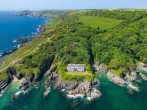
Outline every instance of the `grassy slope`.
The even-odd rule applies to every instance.
[[[4,74],[0,75],[0,80],[5,80],[7,77],[7,73],[2,73]]]
[[[82,22],[86,25],[88,25],[94,28],[98,28],[98,27],[103,30],[110,29],[116,26],[121,23],[121,20],[117,20],[109,18],[94,16],[80,16],[80,21]]]

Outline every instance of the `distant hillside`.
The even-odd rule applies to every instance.
[[[50,10],[36,11],[32,11],[26,10],[24,11],[23,11],[15,13],[16,16],[28,16],[41,17],[47,17],[45,18],[49,17],[53,17],[54,18],[59,16],[63,14],[64,14],[65,11],[55,10]]]

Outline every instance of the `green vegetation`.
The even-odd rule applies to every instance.
[[[78,73],[74,72],[67,72],[63,74],[62,75],[62,79],[66,81],[73,81],[84,80],[88,80],[89,82],[93,80],[94,78],[94,74],[87,72],[76,72]]]
[[[3,73],[1,74],[0,75],[0,80],[5,80],[7,77],[8,76],[7,73]]]
[[[65,11],[55,10],[45,10],[43,11],[36,11],[32,13],[34,15],[32,16],[41,17],[50,17],[55,18],[65,13]]]
[[[122,73],[127,73],[135,69],[138,61],[140,61],[146,63],[147,63],[147,55],[146,46],[145,41],[146,43],[147,18],[147,13],[143,11],[132,11],[134,12],[127,11],[123,11],[116,10],[112,11],[92,11],[91,13],[95,12],[99,13],[98,15],[102,16],[106,16],[111,18],[122,19],[123,21],[120,25],[113,29],[109,30],[104,33],[101,33],[91,37],[90,41],[92,44],[92,49],[95,59],[95,61],[98,61],[105,64],[109,67],[109,69],[115,70],[115,74],[116,73],[120,75]]]
[[[147,64],[147,43],[146,45],[147,39],[147,13],[144,11],[139,11],[115,10],[111,11],[105,10],[87,10],[85,11],[70,11],[66,12],[59,16],[46,26],[46,31],[24,46],[19,49],[7,58],[3,63],[1,70],[5,70],[9,67],[12,67],[16,69],[17,73],[20,73],[29,76],[33,73],[37,76],[38,74],[46,72],[52,64],[57,66],[57,71],[61,76],[63,80],[77,81],[78,80],[86,80],[91,81],[94,77],[92,66],[93,63],[98,62],[106,64],[108,68],[119,76],[123,73],[128,73],[136,68],[138,62],[142,62]],[[86,73],[70,73],[66,71],[66,66],[71,63],[82,63],[86,65]],[[1,73],[0,78],[3,77]]]
[[[52,18],[56,18],[65,13],[65,11],[59,10],[48,10],[38,11],[34,11],[24,10],[26,11],[22,11],[15,14],[15,15],[20,16],[31,16],[40,17],[44,17],[48,18],[48,17]]]
[[[121,23],[121,20],[117,20],[115,19],[102,17],[94,16],[81,16],[80,19],[80,21],[84,23],[86,25],[90,26],[94,28],[99,28],[103,30],[111,29],[112,28],[116,26]]]

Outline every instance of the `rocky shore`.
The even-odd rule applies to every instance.
[[[83,81],[72,82],[70,81],[65,81],[61,80],[61,78],[60,74],[56,72],[56,67],[54,67],[52,66],[48,72],[47,70],[46,76],[48,77],[48,81],[52,82],[53,80],[54,84],[54,89],[59,89],[63,92],[66,92],[67,94],[67,98],[76,98],[80,97],[84,98],[84,97],[88,100],[92,100],[96,98],[101,96],[102,95],[100,91],[96,88],[99,86],[100,86],[100,84],[99,80],[95,78],[93,81],[89,82],[85,80]]]
[[[146,81],[147,81],[147,76],[141,73],[138,75],[142,76],[140,77]]]
[[[39,28],[37,30],[38,32],[42,32],[41,33],[46,31],[46,25],[42,24],[44,25],[39,25]]]
[[[100,64],[100,62],[95,62],[97,63],[93,64],[93,67],[96,72],[105,73],[109,72],[108,71],[108,69],[106,65],[104,64]]]
[[[118,85],[122,87],[125,87],[129,89],[134,90],[138,92],[140,91],[140,89],[137,83],[142,83],[141,82],[139,78],[141,78],[143,80],[147,81],[147,75],[144,74],[136,70],[133,71],[127,74],[124,74],[123,77],[120,77],[113,73],[109,70],[107,73],[107,76],[109,80]],[[146,72],[147,72],[146,70],[146,66],[145,65],[141,63],[141,65],[139,65],[138,69],[141,70],[142,70]],[[135,81],[136,83],[134,83]]]
[[[4,59],[9,55],[18,49],[16,48],[14,49],[13,49],[7,52],[7,51],[0,53],[0,57],[4,57],[0,59],[2,60],[0,62],[2,63],[3,60],[1,59]]]
[[[137,68],[137,69],[142,70],[147,73],[147,64],[141,63],[140,62]]]
[[[20,38],[16,40],[15,40],[12,42],[19,43],[26,43],[33,40],[35,38],[33,37],[24,37]]]
[[[58,72],[56,71],[56,67],[53,66],[47,71],[46,76],[47,76],[49,81],[53,81],[54,83],[54,87],[55,89],[59,89],[64,92],[66,91],[67,93],[67,97],[70,98],[84,97],[85,98],[88,100],[92,100],[96,98],[101,96],[102,95],[100,91],[97,88],[100,84],[99,80],[95,78],[94,81],[89,82],[87,81],[80,81],[74,82],[62,81],[60,76]],[[115,74],[110,70],[108,70],[106,65],[98,63],[95,63],[93,66],[96,72],[100,72],[106,74],[109,80],[118,85],[122,87],[125,87],[129,89],[134,90],[138,92],[140,91],[139,86],[135,83],[139,76],[144,80],[147,80],[147,76],[143,74],[136,70],[133,71],[127,74],[123,74],[122,77]]]
[[[60,72],[59,74],[57,71],[57,67],[52,65],[49,70],[45,73],[45,75],[47,79],[44,84],[44,87],[43,98],[47,97],[50,92],[51,85],[53,85],[54,89],[58,89],[65,93],[67,98],[73,98],[73,99],[81,97],[81,98],[85,98],[90,101],[101,96],[102,95],[101,91],[97,89],[100,85],[100,82],[96,77],[93,81],[89,82],[85,80],[81,81],[71,82],[73,81],[63,81],[61,78]],[[109,80],[118,85],[122,87],[125,87],[129,89],[134,90],[138,92],[140,91],[138,86],[135,83],[134,85],[134,81],[136,81],[139,76],[144,80],[147,80],[147,76],[144,74],[143,74],[136,70],[124,75],[121,77],[115,74],[110,70],[107,69],[107,66],[97,63],[93,65],[95,66],[94,67],[95,71],[99,72],[103,72],[103,74],[106,74]],[[43,77],[44,73],[37,76],[36,78],[34,74],[33,73],[30,77],[26,77],[22,74],[17,74],[15,69],[11,68],[8,68],[7,71],[8,74],[11,74],[12,77],[14,75],[20,80],[24,79],[23,80],[20,86],[21,92],[26,93],[31,90],[31,85],[32,85],[37,89],[40,85],[40,81]],[[6,81],[7,83],[8,85],[13,78],[9,77]],[[140,66],[140,70],[141,69],[145,68],[144,71],[146,68],[146,66],[142,65],[144,66]],[[0,91],[1,93],[1,88]]]
[[[113,73],[109,70],[107,74],[108,79],[118,85],[122,87],[126,86],[125,85],[125,83],[124,79],[121,78]]]
[[[15,43],[26,43],[31,41],[36,37],[33,36],[31,37],[22,37],[13,41]],[[46,25],[44,24],[40,25],[39,26],[37,30],[39,34],[40,33],[47,31],[46,30]]]
[[[100,90],[97,89],[98,86],[100,86],[100,84],[99,80],[95,78],[93,81],[89,82],[85,80],[83,81],[71,82],[73,81],[65,81],[61,80],[61,77],[59,73],[57,73],[56,69],[57,68],[52,66],[46,73],[45,75],[47,78],[47,79],[44,84],[44,92],[42,94],[44,99],[45,98],[46,98],[50,92],[51,85],[53,85],[54,89],[56,89],[60,90],[65,93],[67,98],[73,98],[73,99],[81,97],[81,98],[85,98],[90,101],[101,96],[102,95],[100,91]],[[35,78],[29,77],[31,78],[26,78],[26,77],[19,74],[19,75],[15,76],[20,80],[22,80],[22,82],[20,86],[21,91],[22,92],[18,91],[18,95],[14,95],[14,97],[12,98],[16,99],[17,97],[21,92],[26,93],[30,91],[32,87],[31,85],[33,85],[36,89],[40,86],[40,82],[35,80]]]

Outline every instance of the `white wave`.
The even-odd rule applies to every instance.
[[[15,93],[15,96],[17,96],[21,94],[23,92],[19,91]]]

